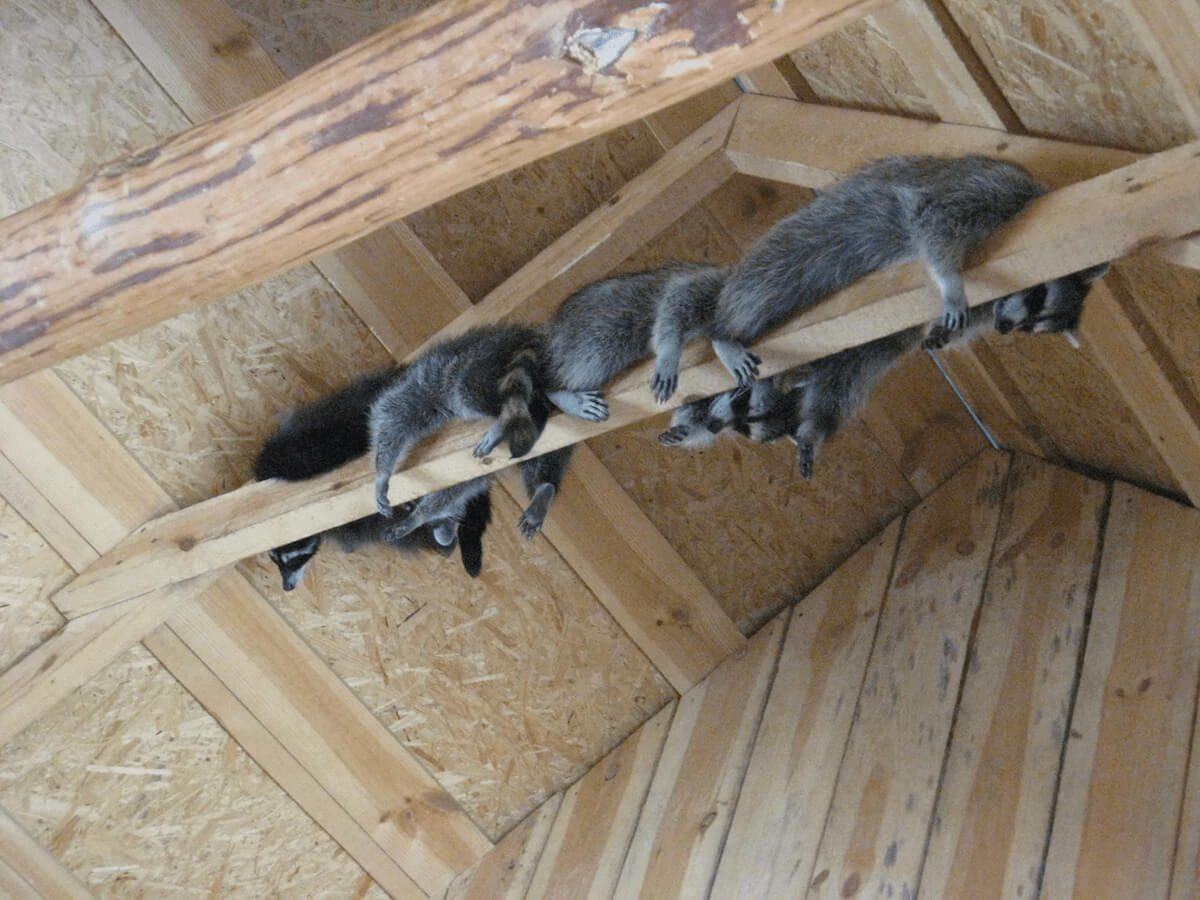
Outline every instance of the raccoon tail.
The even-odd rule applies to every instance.
[[[486,490],[470,499],[458,528],[458,535],[462,564],[469,576],[476,577],[480,574],[482,563],[482,537],[491,519],[490,494]]]
[[[538,349],[527,347],[514,354],[505,373],[497,385],[501,403],[501,411],[497,425],[507,441],[512,458],[521,457],[528,453],[540,435],[549,410],[540,410],[536,417],[530,406],[534,406],[535,378],[541,361]],[[544,402],[535,405],[545,406]]]

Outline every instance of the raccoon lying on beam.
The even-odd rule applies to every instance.
[[[1107,272],[1107,262],[969,309],[965,330],[949,332],[940,321],[931,326],[908,329],[753,383],[747,388],[733,390],[679,407],[674,413],[670,428],[658,437],[667,446],[704,446],[726,431],[733,430],[755,441],[766,442],[787,436],[796,440],[798,469],[802,477],[811,478],[816,452],[866,401],[878,380],[905,354],[920,347],[934,349],[963,344],[979,335],[991,324],[998,332],[1063,333],[1077,346],[1074,336],[1090,286]]]

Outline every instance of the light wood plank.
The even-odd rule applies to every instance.
[[[1071,723],[1042,890],[1046,897],[1167,897],[1182,799],[1200,668],[1200,566],[1196,565],[1200,536],[1200,513],[1119,482],[1114,488],[1081,677]]]
[[[729,826],[786,627],[786,613],[775,618],[751,638],[744,654],[731,658],[680,699],[625,861],[614,897],[705,897],[715,874],[721,848]]]
[[[717,874],[711,897],[747,900],[802,896],[809,880],[860,691],[901,530],[899,518],[880,535],[858,551],[795,608]]]
[[[1200,719],[1193,726],[1190,756],[1187,765],[1187,774],[1183,792],[1183,806],[1175,849],[1169,894],[1170,900],[1191,900],[1200,895],[1200,733]]]
[[[800,46],[875,7],[882,0],[823,0],[782,6],[766,0],[727,6],[652,7],[630,0],[513,5],[505,0],[476,0],[455,6],[433,5],[332,58],[279,88],[144,152],[110,164],[72,191],[0,221],[0,321],[0,379],[11,380],[277,273],[473,185],[650,113]],[[625,49],[595,65],[584,24],[612,29],[630,40]]]
[[[250,711],[410,877],[428,894],[441,895],[454,877],[490,849],[490,842],[415,758],[394,739],[351,692],[243,578],[226,581],[169,620],[170,628],[230,689]]]
[[[1054,794],[1074,690],[1094,567],[1099,551],[1100,520],[1108,499],[1106,485],[1022,455],[1012,464],[982,607],[939,793],[919,893],[930,898],[1038,897],[1038,876],[1048,841]]]
[[[1200,503],[1200,405],[1166,347],[1142,312],[1129,286],[1120,273],[1114,273],[1092,289],[1080,328],[1080,338],[1109,375],[1182,489],[1194,504]]]
[[[28,522],[33,526],[76,572],[80,572],[100,557],[92,547],[37,489],[6,456],[0,453],[0,495]]]
[[[1200,144],[1190,144],[1154,155],[1116,171],[1058,190],[1036,201],[1027,213],[991,239],[981,255],[988,260],[967,270],[965,281],[969,301],[975,303],[1119,256],[1143,242],[1193,232],[1200,223]],[[293,485],[257,483],[146,524],[59,594],[63,603],[93,609],[202,572],[366,514],[373,510],[373,480],[364,461],[322,477]],[[756,345],[766,375],[931,319],[939,307],[923,267],[912,264],[877,273],[774,331]],[[643,363],[618,378],[608,389],[611,416],[605,423],[552,419],[534,451],[542,453],[659,413],[691,394],[706,395],[725,389],[732,381],[706,348],[692,345],[684,354],[679,391],[665,407],[657,405],[647,389],[653,363]],[[508,466],[511,460],[476,460],[469,454],[478,437],[478,426],[465,423],[447,429],[413,457],[413,464],[392,477],[390,501],[398,503],[437,488]]]
[[[1189,268],[1200,270],[1200,234],[1196,234],[1158,245],[1156,252],[1164,259],[1175,264]]]
[[[26,886],[30,896],[50,898],[50,900],[86,900],[92,896],[82,883],[55,857],[25,832],[6,810],[0,809],[0,858],[7,866],[12,878],[2,886],[13,896],[24,896],[18,892],[22,884]]]
[[[526,895],[531,880],[563,800],[563,795],[559,793],[549,798],[510,831],[485,855],[473,866],[459,875],[450,886],[445,895],[446,900],[522,900]]]
[[[940,772],[967,653],[972,621],[981,597],[986,569],[997,527],[1008,455],[986,450],[907,517],[858,706],[808,890],[809,897],[913,896],[917,890]]]
[[[686,692],[725,658],[745,646],[745,639],[709,592],[594,455],[590,453],[577,454],[551,515],[543,527],[549,539],[628,634],[678,692]],[[506,469],[500,476],[511,494],[519,493],[520,483],[515,469]]]
[[[612,896],[675,709],[673,702],[658,713],[601,760],[567,791],[529,887],[528,898],[572,897],[605,900]]]
[[[1148,52],[1169,92],[1195,133],[1200,134],[1200,54],[1197,49],[1200,38],[1200,5],[1184,0],[1121,0],[1117,4],[1124,13],[1143,48]]]

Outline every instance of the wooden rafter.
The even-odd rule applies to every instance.
[[[284,270],[475,184],[653,112],[812,40],[880,4],[881,0],[818,0],[800,5],[758,0],[734,6],[686,3],[641,5],[633,0],[549,0],[536,4],[477,0],[468,4],[435,5],[347,50],[264,96],[141,153],[112,164],[74,190],[0,221],[0,380],[10,380]],[[589,49],[600,37],[612,52]]]
[[[968,296],[976,303],[1119,256],[1142,245],[1190,233],[1200,225],[1200,144],[1191,144],[1149,157],[1110,173],[1064,188],[1038,200],[1027,213],[988,244],[987,261],[967,272]],[[367,462],[363,461],[302,484],[257,483],[146,524],[58,595],[74,608],[97,608],[228,564],[242,557],[368,513],[373,507]],[[771,334],[758,345],[765,375],[931,319],[938,308],[923,269],[911,265],[873,276]],[[390,498],[394,504],[480,473],[480,463],[469,455],[479,427],[464,424],[446,431],[412,459],[414,464],[393,476]],[[647,390],[652,364],[647,362],[622,376],[608,390],[612,415],[606,423],[567,422],[561,417],[552,420],[535,451],[546,452],[660,412]],[[692,347],[686,355],[675,404],[690,394],[712,393],[731,384],[727,374],[701,347]],[[485,459],[483,471],[496,470],[512,463]]]

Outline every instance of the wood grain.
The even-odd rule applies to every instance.
[[[49,852],[29,836],[5,810],[0,809],[0,858],[10,869],[13,877],[12,886],[19,889],[22,882],[30,892],[28,896],[69,900],[85,900],[92,896],[82,883]],[[23,896],[17,892],[13,896]]]
[[[922,896],[954,898],[1038,897],[1040,865],[1048,842],[1054,796],[1081,651],[1094,566],[1098,558],[1101,515],[1108,501],[1105,485],[1021,455],[1011,467],[985,593],[940,787],[920,885]]]
[[[1119,482],[1114,488],[1080,682],[1072,718],[1042,888],[1044,897],[1107,896],[1166,897],[1172,870],[1200,670],[1200,571],[1195,564],[1196,547],[1200,545],[1200,513]]]
[[[986,450],[907,517],[852,728],[806,896],[914,896],[918,887],[940,772],[967,654],[972,621],[979,603],[998,522],[1009,456]]]
[[[510,831],[486,854],[454,880],[445,894],[445,900],[523,900],[563,800],[563,795],[559,793],[549,798]]]
[[[871,649],[901,529],[899,518],[880,535],[857,552],[794,608],[782,652],[711,894],[718,898],[772,898],[801,896],[809,882]]]
[[[535,5],[502,0],[480,0],[452,7],[433,6],[349,49],[272,92],[136,155],[113,163],[72,191],[0,221],[0,316],[0,380],[10,380],[286,269],[453,193],[644,115],[781,54],[878,5],[877,0],[829,0],[785,7],[763,0],[732,7],[686,4],[641,6],[628,0],[589,3],[549,0]],[[614,29],[631,43],[598,67],[586,49],[587,26]]]

